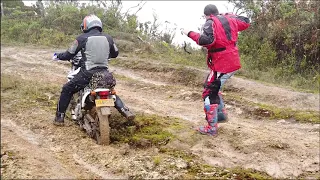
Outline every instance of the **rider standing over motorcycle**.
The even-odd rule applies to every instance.
[[[97,16],[93,15],[89,15],[84,18],[81,27],[83,34],[79,35],[66,52],[62,53],[55,54],[53,58],[55,60],[70,60],[80,51],[82,55],[83,66],[81,68],[79,73],[74,76],[74,78],[63,86],[62,90],[57,107],[56,116],[54,120],[54,125],[64,125],[64,121],[65,113],[72,97],[74,93],[79,91],[88,85],[94,73],[102,71],[108,71],[108,58],[115,58],[118,56],[119,52],[111,36],[107,34],[102,33],[102,22]],[[130,120],[134,120],[135,116],[123,103],[117,95],[115,103],[115,108],[124,116]]]
[[[220,14],[216,6],[209,3],[204,9],[204,14],[206,18],[206,22],[203,27],[203,33],[201,34],[192,31],[182,30],[183,33],[193,40],[199,45],[207,48],[208,52],[207,55],[207,64],[210,69],[210,72],[205,82],[202,97],[204,101],[204,109],[208,126],[202,126],[196,130],[203,134],[216,135],[218,130],[218,122],[226,121],[227,117],[222,98],[221,90],[225,82],[241,67],[239,54],[237,44],[238,36],[238,32],[246,29],[250,26],[250,22],[248,18],[231,14]]]

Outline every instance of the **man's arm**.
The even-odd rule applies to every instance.
[[[118,56],[119,52],[119,51],[115,43],[114,42],[112,37],[108,35],[106,36],[109,42],[110,52],[109,58],[116,58]]]
[[[214,43],[214,32],[212,24],[214,22],[210,19],[208,20],[207,20],[203,27],[203,33],[201,34],[191,31],[187,34],[188,36],[189,37],[197,43],[198,45],[203,46],[207,46],[213,43]]]
[[[229,15],[230,18],[234,18],[236,21],[238,25],[238,31],[242,31],[246,29],[250,26],[250,22],[249,18],[242,16],[233,15]]]
[[[70,48],[66,51],[62,53],[60,53],[56,56],[61,60],[69,60],[73,58],[81,49],[78,39],[78,38],[74,41],[73,42]]]

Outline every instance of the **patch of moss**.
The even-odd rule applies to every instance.
[[[303,180],[305,179],[309,179],[320,180],[320,176],[319,172],[305,172],[301,174],[296,178],[299,179]]]
[[[267,105],[265,104],[252,102],[245,99],[240,96],[233,93],[228,93],[225,97],[226,102],[235,103],[236,105],[240,105],[247,113],[260,117],[266,117],[270,119],[293,119],[300,122],[310,123],[314,123],[316,124],[320,123],[320,116],[319,112],[313,111],[307,111],[295,110],[288,108],[282,108],[271,105]]]
[[[262,109],[270,114],[270,118],[273,119],[293,119],[300,122],[301,122],[320,123],[320,119],[319,112],[311,111],[303,111],[293,110],[289,108],[280,108],[275,106],[267,105],[259,103],[255,103],[259,106],[259,109]]]
[[[182,122],[178,122],[177,121],[173,122],[170,126],[170,129],[175,130],[179,130],[177,131],[184,130],[186,127],[186,125],[181,123]]]
[[[225,178],[230,178],[232,177],[236,179],[242,179],[255,180],[259,180],[272,179],[272,177],[267,174],[267,173],[259,171],[252,169],[247,169],[240,167],[234,167],[236,168],[232,168],[228,169],[230,173],[228,173],[222,177]]]
[[[227,168],[215,167],[210,165],[204,164],[196,163],[188,169],[188,173],[184,176],[187,177],[193,178],[210,179],[214,179],[218,178],[227,179],[242,179],[255,180],[259,180],[272,179],[272,177],[267,174],[267,173],[251,169],[247,169],[239,167],[233,168]]]
[[[176,120],[170,118],[153,115],[137,114],[135,120],[129,122],[124,119],[119,113],[115,113],[111,115],[110,123],[111,131],[111,141],[121,143],[129,143],[132,147],[143,148],[153,146],[159,146],[166,145],[170,141],[175,138],[175,135],[167,130],[170,126],[170,124]]]
[[[230,178],[237,179],[251,179],[249,180],[258,179],[271,179],[272,177],[267,174],[268,173],[257,171],[257,170],[241,168],[242,167],[228,168],[216,167],[202,162],[201,158],[199,156],[187,151],[185,151],[169,148],[161,147],[159,150],[160,153],[164,153],[165,154],[170,155],[176,158],[180,158],[187,162],[187,169],[186,167],[187,172],[183,175],[182,179],[199,179],[197,178],[204,179],[212,179],[221,178],[226,179]],[[168,166],[168,168],[174,169],[176,167],[172,166]]]
[[[173,157],[180,158],[186,161],[186,162],[190,162],[195,158],[196,158],[198,157],[190,152],[180,150],[169,148],[161,147],[159,150],[160,153],[162,153],[173,156]]]

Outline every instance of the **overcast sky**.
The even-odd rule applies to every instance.
[[[160,22],[164,23],[166,21],[177,24],[176,36],[173,43],[181,44],[185,41],[190,42],[194,45],[196,45],[192,40],[187,37],[180,34],[180,28],[184,28],[189,30],[198,31],[198,27],[204,24],[205,20],[200,18],[203,16],[203,11],[204,7],[208,4],[213,4],[217,6],[220,12],[232,12],[233,6],[226,1],[147,1],[147,2],[141,11],[137,14],[140,21],[144,22],[149,21],[153,22],[153,11],[158,15]],[[139,1],[123,1],[124,8],[128,8],[138,4]]]
[[[189,30],[198,31],[198,27],[200,27],[206,21],[203,19],[201,19],[203,12],[204,7],[208,4],[213,4],[217,6],[220,12],[232,12],[233,6],[227,1],[147,1],[142,10],[138,12],[137,16],[139,21],[142,22],[150,21],[153,22],[153,11],[157,14],[160,22],[164,24],[165,21],[168,21],[173,24],[175,23],[177,26],[176,36],[173,41],[176,44],[182,44],[186,41],[192,43],[193,47],[197,45],[187,37],[180,34],[180,28],[184,28]],[[125,10],[138,4],[141,1],[122,1],[124,11]],[[34,1],[23,1],[26,5],[30,5],[36,2]],[[132,13],[138,9],[132,9]]]

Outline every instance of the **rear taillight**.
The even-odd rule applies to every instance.
[[[101,100],[102,99],[107,99],[109,95],[109,91],[102,91],[98,93]]]

